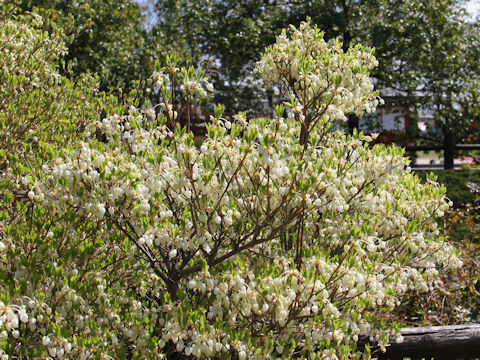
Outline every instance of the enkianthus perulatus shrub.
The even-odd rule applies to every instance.
[[[370,144],[372,138],[357,132],[351,136],[334,130],[334,124],[350,115],[374,111],[380,100],[367,74],[376,63],[372,50],[358,45],[344,53],[339,42],[327,43],[317,28],[307,22],[280,35],[257,64],[256,73],[281,90],[287,101],[276,107],[275,116],[247,121],[244,114],[224,119],[221,106],[216,107],[201,146],[185,128],[174,126],[173,96],[154,112],[131,107],[126,114],[91,120],[85,127],[84,135],[33,172],[16,174],[15,197],[2,203],[0,255],[0,352],[4,358],[138,359],[345,359],[370,357],[368,345],[360,350],[357,344],[361,339],[384,348],[390,339],[400,338],[399,327],[388,315],[408,290],[429,291],[434,285],[438,270],[460,266],[454,250],[443,241],[435,219],[448,208],[443,189],[433,182],[423,183],[409,171],[403,149]],[[175,68],[166,68],[155,74],[165,95],[173,84],[169,79]],[[202,78],[181,90],[203,89]]]

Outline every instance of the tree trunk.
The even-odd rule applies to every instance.
[[[453,169],[454,167],[454,160],[455,142],[453,132],[452,130],[446,127],[445,126],[443,130],[444,134],[444,168],[447,169]]]
[[[353,135],[354,129],[358,129],[359,123],[359,119],[356,115],[352,114],[351,113],[348,117],[347,124],[348,128],[348,132],[351,136],[352,133]]]

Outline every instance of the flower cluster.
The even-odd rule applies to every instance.
[[[480,192],[480,184],[471,182],[468,182],[466,185],[469,190],[474,193],[476,193]]]
[[[376,98],[378,93],[373,90],[373,86],[368,76],[371,69],[379,64],[373,54],[373,49],[365,48],[359,44],[344,53],[341,41],[334,40],[332,44],[327,43],[323,38],[324,34],[316,26],[312,27],[309,22],[303,22],[298,29],[292,26],[292,35],[288,38],[286,30],[278,37],[275,44],[267,48],[262,58],[257,64],[255,71],[261,75],[267,82],[277,84],[283,88],[285,95],[291,98],[291,102],[286,104],[291,107],[293,113],[302,123],[307,134],[316,126],[321,129],[327,124],[335,120],[345,121],[347,114],[353,113],[361,117],[364,111],[373,113],[381,100]]]
[[[212,93],[214,90],[213,86],[208,80],[208,78],[202,70],[195,71],[194,66],[178,68],[176,67],[178,59],[174,56],[167,56],[167,67],[161,67],[157,61],[156,65],[157,69],[152,76],[153,86],[157,91],[160,101],[158,105],[165,116],[168,123],[174,128],[177,123],[184,125],[190,132],[192,123],[192,117],[194,110],[191,106],[196,102],[207,99],[208,95],[207,91]],[[179,85],[185,104],[183,107],[177,106],[176,91],[176,85]],[[151,108],[146,111],[150,113],[150,118],[155,119],[155,110]],[[177,108],[182,108],[182,113],[178,113]]]

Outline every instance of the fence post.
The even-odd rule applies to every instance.
[[[446,127],[443,128],[444,138],[444,169],[453,169],[454,167],[454,158],[455,142],[453,133],[452,129],[450,129]]]

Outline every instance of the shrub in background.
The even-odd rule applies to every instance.
[[[369,357],[368,348],[363,353],[355,348],[360,336],[383,345],[399,330],[389,316],[409,289],[431,290],[439,267],[460,265],[453,249],[444,243],[435,220],[448,208],[443,189],[433,182],[423,183],[405,167],[402,149],[369,144],[372,138],[356,133],[352,137],[332,130],[334,120],[345,120],[345,114],[373,111],[379,101],[367,73],[377,63],[371,50],[358,45],[344,53],[339,42],[326,43],[320,30],[305,23],[284,33],[265,53],[256,71],[278,85],[290,99],[286,119],[284,106],[277,106],[275,118],[247,121],[241,113],[231,122],[222,118],[222,106],[217,106],[205,140],[199,148],[194,143],[193,134],[178,126],[174,132],[164,124],[175,119],[174,109],[165,96],[162,109],[153,121],[150,109],[143,111],[131,107],[127,116],[110,115],[101,121],[91,118],[82,137],[67,146],[51,160],[44,161],[38,173],[3,174],[15,178],[15,197],[5,204],[17,210],[5,210],[2,220],[2,261],[0,345],[6,357],[131,358],[213,358],[244,359]],[[203,92],[200,79],[184,76],[181,90]],[[164,88],[174,89],[168,73],[181,73],[173,66],[162,78]],[[100,130],[107,139],[101,143],[91,137]]]
[[[0,169],[4,170],[9,167],[32,165],[35,158],[43,161],[53,157],[50,147],[60,148],[81,133],[88,121],[100,116],[101,111],[108,109],[109,104],[104,96],[97,91],[98,82],[95,77],[85,74],[75,81],[59,74],[59,59],[66,51],[63,31],[50,24],[46,24],[40,16],[33,14],[15,16],[16,6],[12,4],[2,6],[0,13],[1,28],[0,37],[1,50],[0,55],[0,141],[2,145],[0,152]]]
[[[36,173],[45,162],[62,155],[68,146],[84,136],[83,130],[88,123],[101,117],[102,113],[121,111],[114,100],[97,91],[97,79],[85,73],[75,82],[59,73],[59,59],[65,50],[63,32],[35,14],[15,15],[18,9],[13,2],[7,1],[0,6],[0,350],[0,356],[15,355],[21,358],[46,356],[48,348],[42,345],[42,336],[60,331],[54,322],[43,320],[42,312],[26,317],[29,305],[42,304],[42,300],[61,284],[63,277],[52,265],[56,258],[63,255],[62,237],[52,237],[54,226],[67,234],[69,226],[74,226],[74,218],[63,218],[61,223],[55,224],[41,206],[32,206],[31,200],[22,188]],[[31,199],[38,201],[43,200],[40,195]],[[23,341],[28,338],[35,338],[35,341]],[[65,349],[71,346],[65,343]]]
[[[462,208],[466,206],[466,204],[471,204],[475,202],[475,194],[466,185],[469,183],[480,183],[480,171],[470,170],[463,170],[459,171],[448,169],[450,170],[436,170],[431,172],[421,171],[417,171],[416,174],[423,180],[425,180],[433,174],[437,182],[446,186],[446,196],[452,201],[455,208]]]
[[[440,325],[470,323],[479,321],[480,277],[479,269],[480,247],[480,208],[478,188],[480,181],[480,172],[466,168],[462,171],[446,170],[433,171],[433,175],[437,177],[437,181],[446,187],[446,197],[452,200],[454,207],[445,213],[444,217],[438,221],[444,229],[444,233],[449,239],[460,251],[463,266],[452,273],[442,274],[439,278],[439,286],[436,291],[430,294],[426,301],[418,301],[418,294],[412,294],[402,307],[398,318],[403,318],[411,324],[426,325]],[[419,177],[424,178],[428,176],[426,172],[418,171]]]
[[[410,294],[396,311],[396,317],[410,325],[441,325],[479,323],[480,295],[480,262],[480,216],[479,189],[477,183],[468,183],[466,187],[474,198],[474,202],[460,207],[449,210],[441,220],[445,234],[460,252],[460,257],[463,262],[462,267],[450,272],[440,274],[438,278],[438,288],[426,297],[421,298],[415,293]]]

